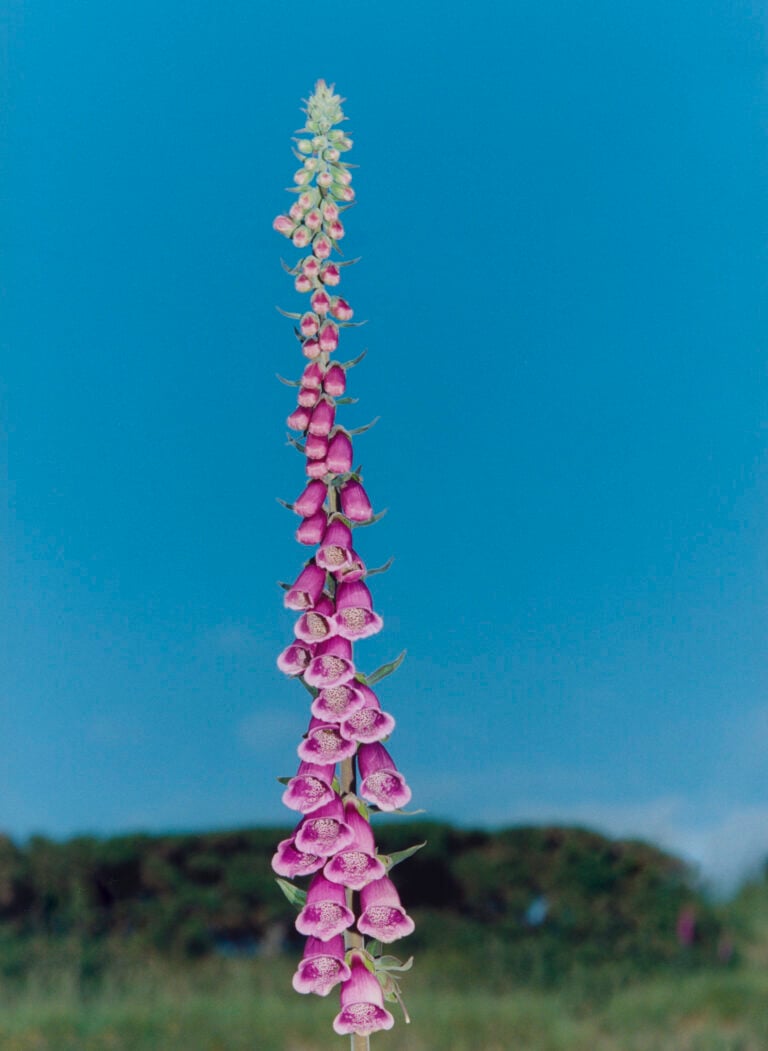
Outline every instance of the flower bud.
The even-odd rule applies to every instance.
[[[298,542],[305,545],[316,545],[320,543],[325,533],[327,526],[327,516],[323,510],[318,510],[316,513],[304,519],[296,531],[295,535]]]
[[[368,522],[373,516],[371,504],[362,485],[353,479],[349,479],[341,488],[340,496],[343,514],[352,521],[361,522]]]
[[[343,431],[338,431],[330,440],[325,460],[329,471],[336,474],[343,474],[351,471],[353,453],[352,444],[348,435]]]
[[[328,472],[327,464],[325,459],[307,459],[306,464],[306,475],[313,479],[323,479]]]
[[[317,388],[304,386],[300,388],[298,396],[298,405],[304,407],[311,409],[317,404],[319,396],[319,392]]]
[[[322,223],[322,217],[320,213],[317,209],[313,209],[305,215],[304,221],[307,227],[314,232],[318,230]]]
[[[309,292],[314,287],[311,279],[304,273],[297,275],[294,282],[295,289],[299,292],[304,293]]]
[[[327,436],[333,426],[335,418],[335,405],[324,399],[320,399],[314,407],[309,425],[309,434],[315,436]]]
[[[325,460],[328,447],[328,440],[326,435],[314,435],[310,434],[307,438],[305,450],[307,457],[312,460]]]
[[[326,371],[322,379],[322,384],[324,392],[333,397],[338,397],[344,394],[346,387],[346,373],[343,367],[338,364],[332,364]]]
[[[340,280],[340,272],[338,267],[332,263],[327,263],[320,271],[320,280],[325,284],[329,286],[335,286],[339,284]]]
[[[319,482],[313,481],[308,484],[293,504],[293,510],[298,514],[305,518],[318,512],[322,507],[327,496],[327,487]]]
[[[293,175],[293,182],[300,186],[306,185],[310,180],[312,176],[310,172],[303,168],[300,169]]]
[[[323,385],[324,379],[323,371],[318,362],[313,362],[306,366],[303,372],[301,382],[302,386],[316,390],[320,390]]]
[[[312,141],[312,149],[317,152],[319,152],[325,147],[326,143],[326,136],[315,136]]]
[[[311,140],[301,139],[296,142],[296,144],[298,151],[304,154],[311,154],[313,151],[313,146]]]
[[[287,237],[292,235],[295,228],[295,223],[288,215],[280,214],[273,221],[273,229]]]
[[[330,256],[332,249],[332,245],[329,239],[325,235],[321,235],[316,237],[313,243],[313,253],[320,259],[326,259]]]
[[[325,315],[331,307],[331,300],[327,294],[322,290],[318,290],[313,295],[310,302],[313,311],[319,315]]]
[[[288,215],[297,222],[300,222],[304,214],[304,210],[301,206],[297,201],[290,207]]]
[[[315,172],[319,166],[320,162],[318,158],[312,157],[308,157],[304,162],[304,169],[311,173]]]
[[[352,180],[352,175],[347,169],[336,166],[333,166],[332,171],[334,181],[348,187]]]
[[[320,321],[316,314],[307,311],[302,317],[300,321],[300,330],[303,337],[310,337],[316,335],[319,329]]]
[[[320,269],[320,264],[317,258],[313,255],[308,257],[302,261],[302,271],[307,277],[314,278],[318,276]]]
[[[315,187],[310,187],[298,196],[297,201],[304,211],[307,211],[315,205],[319,195]]]
[[[334,297],[331,301],[331,311],[338,320],[347,321],[353,317],[354,312],[346,300],[340,297]]]
[[[322,171],[317,177],[317,181],[318,185],[324,188],[327,188],[331,186],[333,181],[333,178],[330,171]]]
[[[301,224],[295,231],[292,238],[292,242],[296,248],[305,248],[311,242],[311,234],[307,227]]]
[[[319,346],[322,351],[332,352],[338,347],[338,327],[332,322],[325,322],[320,329],[318,335]]]
[[[304,341],[302,345],[302,352],[307,358],[312,359],[319,357],[320,353],[320,347],[317,339],[313,337]]]
[[[328,162],[333,163],[338,162],[340,157],[340,153],[338,149],[332,147],[325,150],[322,155],[324,160]]]
[[[311,412],[309,408],[300,405],[289,416],[286,421],[289,428],[298,431],[305,431],[310,422]]]
[[[326,198],[321,205],[321,211],[324,219],[329,222],[339,219],[339,210],[337,205],[333,202]]]
[[[345,233],[343,225],[339,220],[334,220],[329,225],[327,229],[330,237],[335,241],[341,240],[344,236]]]

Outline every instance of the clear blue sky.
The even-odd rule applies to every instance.
[[[412,784],[415,805],[456,822],[574,821],[660,839],[718,874],[768,853],[768,719],[766,509],[768,493],[765,294],[768,173],[765,10],[751,2],[572,2],[383,3],[340,0],[311,17],[287,2],[6,2],[2,15],[6,46],[2,139],[0,394],[4,424],[0,641],[0,826],[15,835],[213,827],[289,821],[275,776],[292,773],[307,697],[273,663],[292,631],[275,582],[295,575],[306,552],[291,539],[296,522],[274,499],[293,499],[303,484],[301,459],[283,444],[293,394],[273,379],[302,367],[289,324],[273,308],[300,304],[278,260],[297,253],[270,228],[296,164],[289,151],[302,100],[321,76],[347,97],[359,204],[347,216],[346,250],[364,261],[345,276],[346,295],[368,326],[345,335],[345,358],[368,346],[368,359],[352,373],[351,425],[382,417],[355,445],[374,504],[390,512],[358,545],[370,565],[396,555],[393,571],[371,582],[386,630],[360,647],[369,670],[407,646],[410,657],[379,694],[399,722],[390,748]]]

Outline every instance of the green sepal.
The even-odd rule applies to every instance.
[[[283,507],[293,512],[293,504],[291,504],[278,497],[276,497],[277,502]]]
[[[292,312],[288,312],[277,306],[274,308],[283,316],[287,318],[297,320],[302,317],[302,313]]]
[[[367,353],[367,349],[364,349],[356,358],[349,361],[343,364],[341,368],[347,369],[355,366],[361,362]]]
[[[394,956],[386,955],[378,958],[376,961],[377,970],[384,970],[390,972],[404,972],[409,971],[412,967],[415,959],[411,957],[404,963]]]
[[[359,527],[366,527],[375,524],[383,518],[387,512],[387,508],[371,517],[368,521],[362,522],[353,522],[352,526],[356,528]]]
[[[373,957],[376,957],[382,950],[382,943],[376,939],[372,939],[366,943],[365,948],[368,953]]]
[[[426,846],[426,840],[420,843],[400,851],[395,852],[386,858],[383,855],[381,859],[386,860],[388,871],[395,867],[395,866],[413,855],[419,850]]]
[[[403,650],[397,658],[390,662],[381,666],[372,673],[366,677],[366,681],[369,686],[374,685],[397,670],[405,658],[407,650]]]
[[[354,397],[344,397],[336,399],[336,405],[349,405],[358,403],[359,399]],[[344,428],[335,428],[335,430],[344,430]],[[297,386],[301,384],[296,383]]]
[[[394,556],[391,556],[382,566],[367,570],[366,572],[366,576],[369,576],[388,571],[391,567],[394,561]]]
[[[286,444],[296,449],[303,454],[305,451],[305,446],[300,443],[297,439],[290,435],[287,435],[287,440]]]
[[[287,379],[279,374],[276,374],[276,378],[283,384],[290,387],[301,387],[301,381],[297,380],[291,380]]]
[[[277,777],[277,781],[282,784],[287,786],[292,779],[292,778],[288,777]]]
[[[300,910],[306,905],[307,892],[288,881],[277,877],[276,882],[291,905]]]

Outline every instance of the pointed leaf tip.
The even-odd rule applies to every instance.
[[[276,882],[291,905],[300,910],[305,906],[307,894],[306,891],[298,887],[286,880],[281,878],[277,878]]]

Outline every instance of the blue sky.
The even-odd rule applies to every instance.
[[[548,3],[404,4],[342,0],[310,22],[283,3],[7,3],[3,19],[8,60],[3,89],[0,393],[4,429],[0,633],[0,826],[16,836],[288,822],[274,777],[292,772],[307,699],[273,664],[292,632],[275,581],[294,577],[305,554],[291,538],[296,521],[273,498],[293,499],[303,484],[301,459],[283,444],[293,394],[273,379],[302,367],[288,323],[273,308],[301,305],[278,261],[297,253],[270,229],[296,165],[289,151],[302,99],[323,76],[347,98],[358,204],[347,216],[345,249],[364,261],[344,273],[345,294],[368,326],[345,334],[345,357],[370,349],[351,377],[350,426],[382,418],[355,446],[373,502],[390,513],[359,539],[369,565],[395,555],[394,569],[371,582],[386,630],[360,647],[368,670],[407,647],[410,657],[379,694],[399,722],[390,747],[428,813],[465,823],[558,820],[659,839],[722,879],[768,853],[766,605],[766,174],[766,14],[749,2]]]

